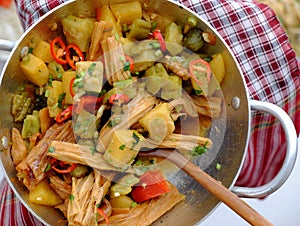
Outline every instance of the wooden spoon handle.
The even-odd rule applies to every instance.
[[[166,158],[175,164],[194,179],[207,190],[221,201],[224,203],[249,223],[252,225],[267,226],[274,225],[266,219],[244,201],[237,196],[228,189],[205,172],[199,167],[193,163],[189,161],[182,155],[176,151],[171,151],[173,152],[163,150],[159,150],[160,156]]]

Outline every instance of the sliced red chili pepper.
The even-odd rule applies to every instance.
[[[123,101],[121,102],[125,103],[129,102],[129,98],[128,95],[124,94],[112,94],[114,95],[110,96],[109,101],[110,104],[112,104],[116,101]]]
[[[125,55],[126,62],[129,62],[129,70],[131,73],[134,69],[134,61],[132,57],[126,54]]]
[[[149,171],[144,174],[140,177],[140,181],[138,185],[133,189],[131,193],[131,197],[137,202],[143,202],[150,199],[160,196],[170,191],[170,187],[168,183],[163,175],[160,170],[155,170],[153,171]]]
[[[76,70],[76,63],[80,61],[84,61],[84,56],[82,52],[78,46],[74,44],[69,44],[66,48],[66,60],[67,62],[73,70]]]
[[[64,174],[72,172],[77,166],[77,164],[76,163],[70,164],[64,163],[64,162],[54,158],[53,158],[50,160],[51,168],[54,170],[59,173]]]
[[[56,62],[63,65],[67,63],[66,56],[66,45],[62,39],[63,38],[58,37],[54,39],[50,42],[50,51],[53,58]]]
[[[100,208],[97,209],[99,215],[103,217],[104,217],[105,221],[107,226],[109,225],[109,218],[107,214]]]
[[[72,117],[73,105],[70,106],[66,108],[66,109],[56,116],[56,119],[55,119],[57,123],[60,123],[65,121],[71,118]]]
[[[210,66],[208,62],[200,58],[197,58],[199,59],[192,60],[189,65],[189,71],[193,80],[200,85],[202,85],[202,83],[197,77],[195,74],[195,71],[202,73],[204,73],[207,78],[208,82],[210,81],[211,73],[211,71]]]
[[[159,30],[155,30],[151,33],[153,33],[153,37],[156,39],[157,39],[160,44],[161,51],[164,52],[167,50],[166,42],[165,42],[163,37],[160,31]]]
[[[101,8],[96,8],[96,19],[97,21],[101,21],[101,19],[102,13]]]
[[[69,91],[72,97],[76,96],[75,95],[73,86],[75,79],[75,77],[71,79],[70,82],[69,87]]]
[[[98,109],[102,103],[103,101],[103,96],[98,97],[96,96],[82,96],[76,105],[76,113],[78,114],[84,109],[90,112],[92,112]]]

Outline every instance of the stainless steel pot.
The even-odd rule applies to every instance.
[[[217,37],[217,44],[206,50],[210,54],[221,52],[225,57],[226,75],[222,87],[224,98],[224,116],[215,122],[218,130],[212,130],[211,135],[214,145],[207,155],[201,157],[196,162],[200,167],[240,196],[249,197],[261,197],[270,194],[278,189],[288,178],[293,168],[296,159],[297,141],[296,132],[293,123],[287,114],[281,109],[273,104],[250,100],[247,92],[247,88],[238,64],[229,48],[219,34],[205,21],[196,14],[183,6],[171,1],[140,0],[150,5],[154,11],[163,14],[177,21],[182,22],[192,15],[196,16],[200,28],[212,31]],[[24,79],[18,65],[20,52],[32,37],[39,36],[47,41],[53,38],[49,25],[70,14],[90,16],[94,15],[94,9],[103,4],[125,1],[121,0],[100,1],[92,0],[79,0],[66,2],[45,15],[24,34],[16,44],[0,41],[0,48],[9,50],[14,47],[5,66],[1,76],[0,98],[1,104],[0,114],[1,118],[0,125],[0,135],[2,142],[1,160],[8,182],[24,205],[43,223],[49,225],[60,225],[61,213],[51,208],[33,204],[28,201],[28,191],[17,179],[15,169],[12,162],[9,150],[10,131],[14,123],[10,113],[11,107],[11,97],[17,87]],[[245,157],[250,134],[251,120],[251,110],[267,112],[275,116],[282,123],[287,139],[287,151],[284,163],[278,175],[270,182],[263,186],[255,188],[245,188],[233,186],[238,176]],[[192,225],[204,219],[218,205],[219,201],[189,177],[179,170],[175,175],[169,178],[186,196],[186,201],[178,205],[154,224],[159,225],[161,221],[166,225]],[[222,170],[215,170],[216,163],[222,164]]]

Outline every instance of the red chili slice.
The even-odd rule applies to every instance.
[[[100,208],[97,209],[99,216],[100,214],[103,218],[104,216],[105,222],[106,220],[106,225],[108,226],[109,224],[109,219],[106,213]]]
[[[134,61],[132,57],[128,55],[125,54],[126,63],[127,62],[129,62],[129,70],[131,73],[134,69]]]
[[[125,103],[129,102],[129,98],[128,95],[124,94],[112,94],[114,95],[110,96],[109,101],[110,104],[112,104],[116,101],[123,101],[121,102]]]
[[[78,46],[74,44],[69,44],[66,48],[66,60],[67,62],[73,70],[76,70],[76,63],[80,61],[84,61],[84,56],[82,52]]]
[[[71,118],[72,117],[73,105],[71,105],[59,114],[57,115],[55,120],[56,120],[57,123],[61,123]]]
[[[189,67],[189,71],[193,80],[200,85],[202,85],[202,83],[203,82],[199,81],[194,72],[195,70],[206,74],[206,75],[208,82],[210,81],[211,71],[210,66],[208,62],[200,58],[199,58],[190,62]],[[200,64],[199,67],[199,68],[195,65]]]
[[[53,39],[50,44],[50,51],[53,58],[57,63],[64,65],[67,63],[66,56],[66,46],[62,38],[58,37],[54,39]]]
[[[73,86],[75,79],[75,77],[71,79],[70,82],[69,87],[69,91],[72,97],[76,96],[75,95],[74,91]]]
[[[166,43],[164,40],[164,39],[160,31],[158,30],[154,30],[153,33],[153,37],[158,40],[158,41],[160,44],[161,51],[164,52],[167,50]]]
[[[64,174],[72,172],[77,166],[77,164],[76,163],[70,164],[64,163],[64,162],[54,158],[53,158],[50,160],[51,168],[54,170],[59,173]]]

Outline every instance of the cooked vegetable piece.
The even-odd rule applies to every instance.
[[[20,67],[22,71],[27,79],[27,80],[40,87],[44,86],[48,81],[49,75],[49,70],[44,62],[39,58],[30,53],[29,54],[23,57],[21,62],[20,63]]]
[[[14,118],[14,121],[17,122],[21,121],[25,118],[28,113],[30,109],[31,103],[31,98],[25,97],[24,95],[14,94],[12,100],[12,108],[11,112]]]
[[[171,117],[171,110],[169,107],[168,103],[164,103],[159,105],[153,109],[142,118],[138,121],[144,128],[146,130],[149,132],[149,137],[155,141],[160,142],[164,140],[166,136],[167,136],[173,133],[175,129],[174,121]]]
[[[63,93],[65,93],[65,104],[73,104],[74,98],[73,100],[73,96],[70,91],[70,89],[71,87],[73,91],[74,89],[74,88],[70,86],[71,81],[75,78],[76,74],[76,72],[74,71],[67,71],[63,73],[62,81],[63,85]]]
[[[119,23],[117,23],[117,21],[108,5],[104,5],[101,9],[101,14],[99,19],[106,22],[107,23],[111,25],[111,29],[109,29],[105,32],[104,33],[104,37],[103,39],[107,38],[109,36],[113,35],[117,35],[118,37],[122,37],[121,27]]]
[[[153,199],[140,203],[133,208],[128,212],[121,214],[117,214],[110,217],[110,223],[113,225],[128,225],[128,222],[131,222],[132,225],[150,225],[156,221],[160,217],[169,210],[173,208],[176,204],[184,200],[185,196],[179,193],[178,189],[174,185],[170,184],[170,192],[166,193],[163,195]]]
[[[225,76],[225,67],[223,58],[221,54],[222,53],[217,53],[212,56],[212,60],[209,62],[211,70],[213,74],[216,78],[219,84],[221,84]]]
[[[28,138],[32,136],[34,134],[39,132],[40,128],[39,116],[39,112],[35,110],[32,115],[27,115],[24,121],[22,129],[22,138]]]
[[[203,33],[201,29],[194,27],[195,28],[191,28],[186,35],[183,40],[183,46],[191,50],[192,51],[197,52],[204,44],[204,42],[202,34]]]
[[[89,173],[89,168],[87,166],[79,164],[77,164],[76,168],[70,172],[71,176],[76,178],[78,179],[85,176]]]
[[[158,63],[156,64],[150,68],[145,72],[145,76],[147,77],[146,82],[146,90],[152,94],[157,94],[161,89],[161,88],[167,84],[169,76],[162,63]]]
[[[50,63],[50,62],[54,61],[54,60],[51,54],[50,49],[50,44],[48,42],[41,40],[40,40],[37,45],[33,50],[32,54],[39,58],[44,62],[46,63]]]
[[[80,137],[81,138],[88,139],[92,139],[96,137],[98,133],[97,134],[96,121],[96,116],[93,114],[83,109],[80,112],[74,123],[74,133]]]
[[[129,39],[135,39],[139,40],[147,38],[149,35],[152,27],[151,23],[142,19],[135,19],[131,25],[131,27],[130,31],[127,35],[126,37]]]
[[[63,202],[59,197],[52,189],[48,183],[46,178],[32,190],[29,193],[29,200],[33,203],[39,204],[47,206],[53,206],[53,207],[63,203]]]
[[[182,42],[183,37],[180,26],[179,26],[173,22],[166,27],[165,35],[165,39],[164,37],[166,43],[168,52],[173,56],[174,56],[182,52],[183,51]]]
[[[167,100],[175,99],[180,98],[181,98],[182,94],[182,80],[179,76],[175,75],[172,75],[168,77],[168,82],[162,87],[161,98]]]
[[[133,174],[129,174],[123,177],[122,177],[120,181],[115,183],[115,184],[111,186],[110,191],[110,198],[114,198],[118,197],[122,195],[126,195],[130,193],[132,191],[132,187],[140,181],[139,178],[135,177]]]
[[[94,22],[95,20],[91,18],[80,18],[72,15],[68,15],[68,16],[64,18],[61,20],[63,27],[63,31],[66,37],[68,44],[75,44],[79,47],[82,52],[86,52],[90,43],[91,37],[94,27]]]
[[[100,93],[101,89],[102,89],[103,79],[103,66],[102,62],[98,61],[97,62],[89,61],[85,61],[81,62],[76,63],[76,74],[79,75],[74,82],[74,89],[75,93],[80,91],[81,90],[88,92]],[[81,83],[78,85],[76,84]]]
[[[163,174],[158,170],[154,170],[156,171],[149,171],[145,173],[145,174],[141,176],[139,185],[135,187],[131,193],[132,198],[137,202],[143,202],[150,199],[160,196],[171,191],[170,187]]]
[[[40,129],[43,136],[46,132],[51,126],[52,121],[50,116],[49,113],[49,109],[46,107],[42,109],[39,111],[39,115]]]
[[[49,74],[49,76],[53,77],[51,78],[57,80],[61,80],[63,76],[63,74],[65,71],[62,65],[56,62],[57,61],[53,61],[48,64]]]
[[[119,209],[130,208],[134,207],[133,206],[134,201],[129,197],[125,195],[120,195],[122,196],[119,196],[115,198],[109,200],[111,204],[112,208]]]
[[[141,19],[142,17],[142,10],[141,3],[138,1],[130,1],[132,2],[128,2],[115,4],[110,5],[111,10],[117,20],[121,25],[125,24],[130,25],[128,24],[132,24],[135,19]]]
[[[113,133],[111,140],[103,156],[103,158],[109,162],[112,165],[117,168],[125,169],[129,167],[133,162],[139,151],[144,140],[143,136],[136,131],[128,130],[118,130]]]
[[[52,81],[50,86],[47,87],[48,93],[47,101],[47,105],[49,110],[50,117],[55,117],[60,113],[62,112],[62,107],[59,106],[59,101],[62,101],[61,96],[62,98],[63,92],[63,83],[59,81]]]

